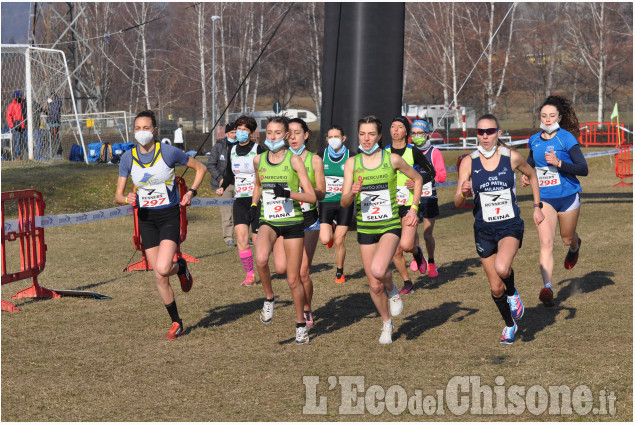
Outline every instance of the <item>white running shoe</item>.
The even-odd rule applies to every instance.
[[[265,301],[262,309],[260,313],[260,319],[262,323],[269,323],[272,321],[273,317],[274,301],[268,302],[270,301]]]
[[[388,344],[392,343],[392,339],[393,325],[392,319],[387,322],[383,322],[382,332],[379,339],[379,343],[382,344]]]
[[[390,312],[392,317],[398,316],[402,312],[403,308],[403,303],[400,295],[397,289],[396,285],[393,284],[393,288],[391,292],[387,291],[386,292],[389,299]]]
[[[301,328],[296,327],[296,337],[295,339],[297,344],[304,344],[309,343],[309,341],[308,330],[306,326],[302,327],[299,327]]]

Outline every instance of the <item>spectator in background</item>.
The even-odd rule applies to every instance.
[[[211,176],[210,181],[211,189],[215,191],[221,186],[229,157],[229,145],[228,140],[234,143],[236,139],[236,129],[234,123],[228,123],[225,128],[225,138],[216,141],[211,151],[206,167]],[[232,247],[236,246],[233,239],[233,229],[232,206],[222,206],[220,209],[222,221],[222,227],[223,237],[227,246]],[[234,198],[235,192],[235,186],[232,184],[225,189],[221,197],[230,199]]]
[[[184,151],[185,149],[184,145],[183,130],[182,132],[183,127],[180,123],[178,127],[175,131],[174,134],[174,146]]]
[[[59,135],[61,119],[61,115],[62,101],[54,94],[52,94],[47,100],[47,104],[44,108],[47,112],[48,117],[47,120],[49,128],[51,145],[55,148],[57,145],[57,155],[63,156],[63,151]]]
[[[22,151],[25,147],[26,137],[25,133],[26,129],[25,111],[23,99],[19,90],[14,91],[14,99],[9,105],[6,112],[6,119],[11,131],[13,147],[13,159],[21,159]]]

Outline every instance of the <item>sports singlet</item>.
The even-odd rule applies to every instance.
[[[312,164],[313,153],[307,150],[307,154],[304,163],[309,179],[314,189],[316,186],[315,175],[315,171]],[[303,202],[300,202],[300,205],[302,212],[308,212],[316,209],[317,203],[312,204]],[[301,187],[299,192],[302,192]]]
[[[288,198],[278,198],[274,199],[274,193],[273,188],[276,183],[280,183],[284,188],[298,193],[299,181],[297,174],[291,164],[291,158],[294,154],[288,149],[284,158],[279,164],[272,165],[268,159],[268,151],[260,154],[260,159],[258,167],[258,173],[262,187],[262,203],[260,221],[277,226],[285,226],[303,223],[303,215],[300,208],[299,202]]]
[[[488,223],[497,223],[521,216],[516,196],[516,177],[511,165],[511,157],[509,148],[500,146],[499,150],[501,154],[499,163],[495,170],[489,172],[483,167],[478,150],[471,153],[472,165],[471,178],[474,197],[474,206],[473,213],[476,221]]]
[[[363,153],[355,156],[353,180],[358,182],[359,176],[363,178],[361,191],[356,195],[357,211],[357,229],[358,233],[375,234],[382,234],[389,230],[401,228],[396,199],[397,183],[397,172],[393,169],[390,159],[390,151],[381,150],[382,159],[378,167],[374,169],[366,169],[363,164]]]
[[[400,206],[408,206],[412,205],[413,191],[409,190],[406,185],[406,181],[410,179],[404,174],[400,171],[397,171],[397,204]],[[405,150],[401,156],[411,167],[414,165],[414,159],[412,151],[412,145],[406,144]],[[389,152],[399,154],[398,152],[392,152],[392,145],[388,145],[385,149]]]
[[[139,158],[138,147],[132,148],[132,165],[130,173],[137,192],[137,205],[141,208],[145,208],[160,209],[174,206],[179,204],[179,197],[178,190],[175,186],[174,168],[169,167],[162,158],[161,151],[161,143],[155,143],[154,155],[151,161],[145,165]]]
[[[324,152],[324,156],[323,160],[326,185],[326,192],[324,200],[320,202],[340,202],[343,184],[344,174],[344,165],[349,156],[349,150],[345,147],[342,148],[346,150],[344,153],[338,160],[333,160],[328,153],[328,147]]]
[[[434,178],[432,180],[424,185],[422,189],[421,200],[425,201],[429,199],[438,199],[437,195],[436,186],[436,182]],[[432,146],[426,151],[422,152],[426,158],[434,168],[433,153],[434,149],[438,149]],[[424,178],[427,172],[424,170],[417,167],[417,170]]]
[[[234,175],[235,193],[235,198],[243,198],[247,197],[251,198],[254,190],[255,171],[253,165],[253,160],[257,153],[258,144],[254,144],[251,150],[245,155],[241,156],[237,154],[237,145],[234,145],[231,149],[230,158],[232,171]]]

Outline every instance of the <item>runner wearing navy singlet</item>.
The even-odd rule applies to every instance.
[[[506,325],[500,340],[501,344],[513,344],[517,328],[516,321],[524,315],[524,307],[515,286],[512,262],[522,244],[524,226],[516,198],[515,169],[529,177],[534,201],[533,220],[537,227],[545,219],[541,209],[537,175],[534,171],[517,152],[511,150],[500,143],[499,138],[501,131],[496,117],[490,114],[485,114],[477,122],[478,150],[462,160],[460,164],[457,190],[454,198],[455,206],[459,207],[463,205],[467,197],[474,194],[474,234],[476,249],[490,284],[491,295]]]

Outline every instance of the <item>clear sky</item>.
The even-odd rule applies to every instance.
[[[25,2],[7,2],[3,1],[1,4],[1,40],[2,44],[8,44],[14,37],[15,43],[22,44],[27,43],[29,8],[31,3]]]

